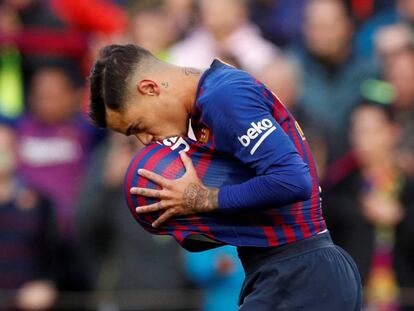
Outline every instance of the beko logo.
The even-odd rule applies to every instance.
[[[260,136],[259,140],[256,141],[254,145],[250,151],[250,154],[253,155],[257,149],[262,143],[272,132],[276,130],[276,128],[273,124],[271,120],[267,119],[264,119],[258,122],[252,122],[251,127],[247,130],[245,135],[238,136],[239,141],[243,147],[248,147],[251,143],[251,142],[255,140]]]

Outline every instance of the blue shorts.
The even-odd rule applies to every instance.
[[[238,247],[238,252],[246,274],[246,278],[243,284],[239,299],[239,311],[267,311],[290,310],[323,311],[360,311],[362,307],[362,290],[360,276],[354,261],[345,251],[332,243],[329,232],[325,232],[308,239],[284,246],[273,248]]]

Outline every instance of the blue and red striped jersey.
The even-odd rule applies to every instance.
[[[310,237],[326,229],[325,222],[322,215],[318,178],[315,163],[305,137],[295,119],[273,93],[262,83],[245,72],[215,60],[211,66],[202,76],[198,86],[196,102],[191,117],[191,123],[197,142],[180,139],[190,145],[190,156],[201,166],[197,170],[204,183],[208,186],[220,187],[219,196],[219,210],[213,213],[175,218],[155,233],[174,235],[180,243],[193,234],[201,234],[223,243],[238,246],[250,246],[265,247],[282,245]],[[134,180],[137,168],[143,167],[154,170],[162,159],[172,151],[160,146],[153,145],[144,149],[145,155],[139,155],[133,163],[126,181],[126,194],[135,182],[142,183],[138,186],[148,185],[147,181]],[[172,170],[173,164],[166,171],[166,176],[170,178],[178,177],[183,169],[176,153],[175,160],[170,163],[179,163],[180,169]],[[128,195],[130,208],[142,205],[139,197],[134,198]],[[146,223],[150,225],[152,219],[148,218]],[[208,182],[215,178],[216,184]],[[143,217],[152,217],[155,215],[147,215]]]
[[[136,220],[148,231],[153,234],[170,235],[174,236],[178,242],[186,248],[186,240],[190,237],[202,235],[214,241],[234,245],[238,244],[238,238],[233,230],[234,222],[230,214],[224,215],[219,212],[187,216],[176,217],[166,222],[159,228],[154,228],[150,225],[162,212],[156,212],[144,214],[136,214],[135,207],[155,203],[155,199],[130,194],[130,188],[134,186],[155,189],[161,189],[158,185],[138,175],[138,169],[144,168],[170,179],[180,178],[186,171],[179,156],[179,151],[185,150],[192,160],[198,175],[205,186],[212,187],[220,187],[224,185],[241,183],[253,177],[253,172],[248,168],[243,166],[238,162],[229,157],[218,154],[189,139],[179,138],[170,138],[167,142],[173,140],[171,147],[155,143],[150,144],[136,153],[130,163],[125,176],[124,191],[128,206]],[[245,224],[250,222],[251,213],[239,214],[239,226],[242,219]],[[216,243],[211,244],[204,240],[203,247],[209,248],[220,245]],[[201,250],[199,245],[197,250]]]

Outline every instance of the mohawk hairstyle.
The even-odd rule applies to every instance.
[[[147,59],[155,57],[148,51],[135,45],[129,44],[127,45],[110,45],[105,47],[100,50],[99,58],[94,65],[88,78],[90,83],[90,93],[89,116],[94,124],[98,127],[104,128],[107,126],[106,115],[106,109],[109,108],[116,111],[122,111],[127,91],[127,83],[131,75],[137,67]]]

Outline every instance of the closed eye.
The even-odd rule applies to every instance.
[[[125,133],[126,136],[130,136],[131,135],[132,127],[133,126],[129,126]]]
[[[129,126],[125,134],[127,136],[129,136],[137,133],[142,132],[142,129],[139,128],[139,124],[137,125],[138,124],[133,124]]]

